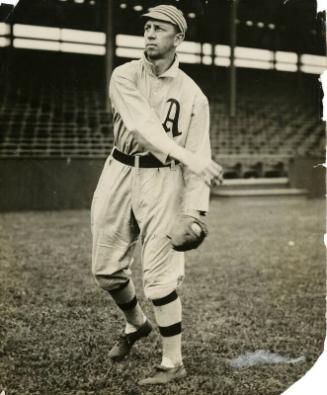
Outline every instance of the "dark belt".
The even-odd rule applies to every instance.
[[[157,159],[156,157],[151,154],[143,155],[129,155],[122,152],[115,148],[113,151],[112,156],[113,158],[122,163],[129,166],[143,168],[155,168],[170,167],[174,165],[179,163],[178,161],[174,161],[167,164],[164,164]]]

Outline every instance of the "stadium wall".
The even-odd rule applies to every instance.
[[[39,210],[77,209],[90,208],[93,193],[104,163],[104,159],[58,159],[8,158],[0,160],[0,211]]]
[[[26,210],[50,210],[73,209],[89,209],[94,191],[105,160],[101,159],[84,159],[34,158],[1,158],[0,163],[0,211],[4,212]],[[319,163],[323,163],[324,159],[295,158],[291,165],[290,172],[290,182],[292,187],[305,188],[309,190],[309,197],[314,198],[323,197],[325,193],[325,170],[323,166],[314,167]]]
[[[314,158],[300,157],[300,156],[293,159],[290,164],[289,175],[291,187],[298,188],[304,188],[308,190],[310,198],[324,197],[326,193],[326,170],[323,165],[325,162],[325,158]]]

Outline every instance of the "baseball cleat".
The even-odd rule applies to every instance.
[[[148,378],[139,381],[139,385],[147,385],[166,384],[170,382],[179,380],[185,377],[186,377],[187,373],[183,365],[184,364],[181,365],[173,368],[169,368],[162,366],[160,366],[156,367],[156,373],[152,376]]]
[[[126,334],[122,334],[119,338],[116,343],[110,351],[109,356],[113,361],[117,362],[121,361],[124,357],[128,355],[134,343],[138,340],[149,335],[152,330],[152,326],[149,321],[146,321],[137,331],[132,333]]]

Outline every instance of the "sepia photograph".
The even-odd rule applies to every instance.
[[[326,45],[326,14],[314,0],[0,0],[0,395],[282,395],[319,395],[308,383],[305,392],[288,392],[319,360],[321,373],[326,329],[326,249],[323,238],[326,231],[326,126],[324,120],[322,75],[327,68]],[[323,395],[327,381],[312,375],[312,382]]]

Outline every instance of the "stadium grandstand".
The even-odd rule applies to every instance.
[[[151,6],[161,3],[174,4],[183,10],[189,25],[187,39],[179,48],[180,66],[195,79],[209,98],[211,109],[211,136],[214,158],[225,167],[225,179],[288,178],[290,163],[297,157],[322,158],[325,151],[325,127],[322,121],[322,93],[318,77],[326,68],[324,15],[316,13],[315,2],[308,0],[179,0],[172,1],[128,0],[51,0],[20,0],[8,11],[8,4],[1,3],[0,44],[1,70],[0,91],[0,158],[63,158],[67,160],[82,158],[103,159],[109,154],[113,143],[110,108],[107,97],[107,87],[112,69],[117,65],[141,55],[143,46],[142,23],[135,23],[141,14]]]

